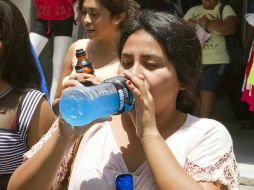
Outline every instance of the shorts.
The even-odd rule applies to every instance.
[[[219,89],[222,83],[223,83],[224,77],[228,70],[229,66],[229,64],[211,64],[207,65],[203,65],[203,70],[201,79],[200,84],[200,89],[201,91],[205,91],[218,92]]]
[[[71,37],[72,35],[73,27],[73,23],[74,19],[75,18],[71,17],[63,20],[48,20],[36,19],[34,23],[33,27],[31,31],[32,32],[39,34],[48,38],[50,38],[52,35],[57,36],[67,36]]]

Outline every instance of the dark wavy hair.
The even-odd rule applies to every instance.
[[[8,0],[0,0],[0,31],[2,44],[0,64],[0,72],[2,79],[6,81],[15,87],[20,88],[32,88],[39,89],[40,85],[40,76],[32,54],[31,49],[29,38],[29,35],[24,18],[19,10],[13,3]]]
[[[166,53],[167,57],[171,62],[175,69],[179,81],[185,89],[180,91],[178,95],[176,105],[177,109],[187,113],[193,113],[196,107],[196,103],[195,98],[197,85],[200,79],[201,69],[201,46],[197,36],[192,28],[182,19],[178,17],[165,12],[157,12],[149,10],[143,10],[133,18],[126,21],[122,29],[118,49],[118,55],[120,58],[125,43],[129,36],[136,32],[136,31],[143,30],[153,36],[162,47]]]
[[[97,0],[97,1],[110,12],[112,18],[113,17],[119,14],[124,13],[125,13],[127,19],[128,18],[133,16],[139,11],[140,7],[139,4],[134,0]],[[84,0],[79,0],[78,3],[79,10],[82,11],[83,3],[86,1]]]

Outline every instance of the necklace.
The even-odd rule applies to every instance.
[[[14,89],[12,88],[14,87],[11,87],[6,90],[1,94],[0,95],[0,99],[1,99],[5,96]]]

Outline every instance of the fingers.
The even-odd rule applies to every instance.
[[[149,92],[149,86],[146,79],[144,75],[140,74],[136,76],[137,75],[132,75],[129,71],[125,70],[124,73],[124,74],[129,80],[128,79],[127,84],[129,88],[133,93],[136,99],[137,98],[141,100],[144,95],[147,96]]]
[[[84,82],[84,80],[88,79],[95,78],[95,76],[91,74],[79,73],[74,73],[69,76],[69,80],[76,80],[80,82]]]
[[[79,82],[75,80],[70,80],[66,81],[63,85],[63,89],[71,87],[80,86],[81,86],[83,85]]]
[[[84,84],[96,85],[100,83],[101,83],[102,80],[100,78],[90,74],[78,73],[74,73],[70,75],[65,77],[63,80],[62,84],[63,88],[66,88],[75,86],[79,86],[83,84],[86,85]]]
[[[72,126],[65,121],[62,117],[63,116],[59,115],[58,124],[59,127],[58,128],[60,135],[65,137],[69,139],[70,140],[74,140],[76,139],[85,133],[89,128],[97,123],[99,123],[107,121],[111,121],[113,117],[109,116],[101,118],[98,119],[88,124],[81,127],[82,126]]]

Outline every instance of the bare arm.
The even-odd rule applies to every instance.
[[[215,31],[220,33],[224,35],[230,35],[235,33],[237,29],[238,22],[238,18],[235,16],[229,16],[223,21],[222,21],[219,19],[212,20],[208,20],[205,27],[210,31]]]
[[[143,147],[149,166],[151,169],[153,177],[159,189],[164,190],[170,189],[168,190],[180,190],[178,189],[185,190],[220,190],[222,187],[218,184],[216,185],[212,183],[199,183],[192,179],[179,164],[173,155],[171,151],[159,133],[150,134],[142,136],[141,140]]]
[[[56,129],[53,129],[53,134],[49,138],[35,154],[29,159],[22,164],[12,175],[8,185],[8,190],[35,190],[33,189],[40,190],[51,189],[52,184],[56,176],[58,169],[66,155],[69,151],[75,141],[82,135],[93,125],[98,122],[104,122],[106,118],[102,119],[99,119],[85,126],[81,127],[73,127],[69,125],[62,119],[60,119],[57,121],[59,125]],[[72,86],[79,85],[81,84],[74,80],[68,80],[63,86],[63,88],[71,87]]]
[[[136,132],[141,141],[145,156],[151,171],[155,183],[160,190],[218,190],[221,188],[211,183],[199,183],[194,180],[181,166],[177,161],[170,149],[161,135],[157,127],[153,98],[149,91],[149,86],[145,78],[140,77],[140,78],[126,71],[124,71],[125,76],[130,79],[133,84],[127,83],[128,87],[132,92],[135,98],[136,104],[135,111],[131,113],[132,119],[136,128]],[[173,116],[179,116],[179,112],[172,110]]]
[[[30,124],[29,126],[28,135],[27,141],[29,149],[37,142],[38,142],[41,137],[47,132],[54,121],[54,114],[51,108],[45,98],[43,98],[38,105],[36,109]]]
[[[75,52],[76,42],[69,47],[69,48],[66,54],[64,60],[64,64],[61,73],[57,89],[54,101],[52,103],[52,107],[54,111],[54,112],[57,116],[59,114],[58,103],[63,89],[62,84],[63,78],[71,74],[72,70],[73,70],[72,65],[72,59]]]
[[[53,135],[36,154],[21,165],[12,175],[8,185],[8,189],[13,190],[18,190],[16,189],[24,190],[22,189],[31,190],[35,189],[40,190],[50,189],[58,169],[65,155],[71,147],[75,140],[76,139],[61,134],[61,130],[58,129],[54,131]]]

